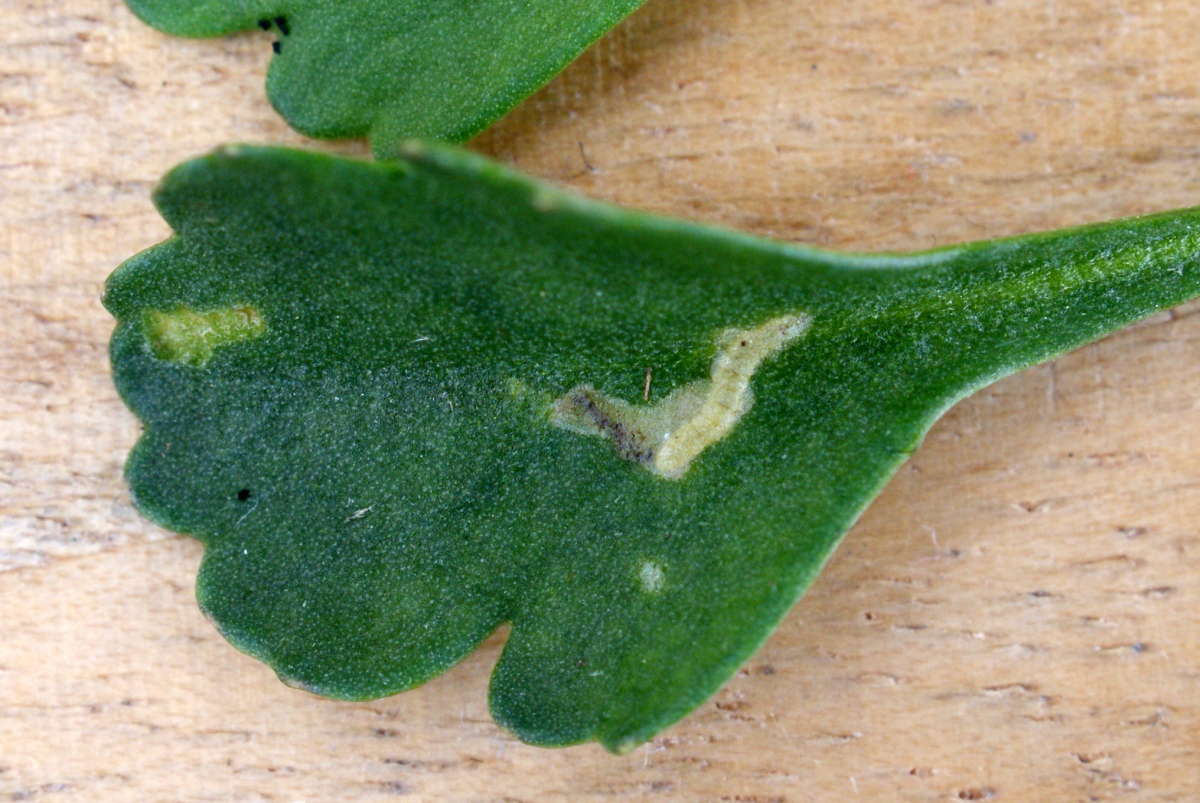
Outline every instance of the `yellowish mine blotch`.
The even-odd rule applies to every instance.
[[[588,384],[578,385],[554,403],[552,422],[571,431],[609,438],[621,457],[639,463],[655,474],[668,479],[680,479],[704,449],[728,435],[754,403],[750,380],[761,364],[803,334],[811,324],[810,316],[800,313],[778,317],[756,327],[727,329],[717,337],[717,350],[708,379],[685,384],[654,405],[632,405],[620,399],[613,399]]]
[[[207,363],[216,348],[261,336],[265,331],[266,325],[258,311],[247,304],[198,312],[182,306],[167,312],[149,309],[143,316],[145,333],[156,358],[194,367],[200,367]]]

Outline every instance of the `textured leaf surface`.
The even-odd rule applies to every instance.
[[[147,23],[170,34],[204,37],[262,28],[276,33],[275,53],[267,79],[268,98],[295,129],[314,137],[370,136],[376,154],[391,154],[402,139],[415,136],[459,142],[480,131],[549,80],[595,40],[639,6],[643,0],[440,0],[431,3],[418,0],[127,0],[132,10]]]
[[[162,182],[156,201],[178,236],[130,260],[111,276],[104,301],[119,321],[110,347],[118,389],[146,426],[126,468],[136,501],[147,516],[206,543],[198,590],[201,605],[236,646],[270,663],[287,682],[336,698],[371,698],[409,688],[450,667],[504,621],[513,629],[491,683],[492,713],[526,741],[552,745],[595,739],[616,750],[632,747],[702,702],[752,652],[812,580],[840,537],[943,410],[973,389],[1200,293],[1200,210],[908,255],[839,256],[594,204],[539,185],[473,155],[445,147],[411,146],[406,162],[370,164],[278,149],[230,148],[181,165]],[[702,418],[726,425],[679,472],[661,471],[627,439],[640,432],[652,452]]]

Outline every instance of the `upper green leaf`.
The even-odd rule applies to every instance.
[[[460,142],[479,132],[549,80],[595,40],[639,6],[643,0],[437,0],[431,3],[414,0],[127,0],[130,7],[143,21],[170,34],[204,37],[260,28],[276,33],[275,54],[266,80],[270,101],[291,126],[310,136],[328,138],[368,135],[377,155],[393,155],[400,140],[412,136]]]
[[[909,255],[840,256],[617,209],[562,194],[460,150],[414,145],[403,163],[365,163],[283,150],[232,147],[177,167],[158,188],[157,204],[178,235],[122,265],[109,280],[105,303],[119,321],[111,345],[116,386],[147,428],[126,469],[136,501],[147,516],[206,543],[198,590],[201,604],[233,644],[270,663],[286,681],[337,698],[369,698],[409,688],[448,668],[506,620],[513,629],[491,684],[493,714],[525,740],[546,745],[596,739],[613,749],[627,749],[686,713],[713,692],[755,648],[813,578],[842,534],[945,408],[971,390],[1200,292],[1200,210]]]

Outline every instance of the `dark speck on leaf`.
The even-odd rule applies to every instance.
[[[259,28],[265,31],[270,30],[271,26],[271,21],[267,19],[260,19],[257,23]]]
[[[240,501],[246,501],[250,498],[251,494],[250,490],[246,488],[243,488],[237,492],[237,499]]]
[[[273,41],[272,46],[273,52],[277,54],[281,53],[281,42],[277,41]]]
[[[278,16],[273,19],[275,24],[283,35],[286,36],[290,34],[290,27],[286,17],[282,16]]]

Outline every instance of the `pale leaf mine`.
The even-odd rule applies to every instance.
[[[724,330],[718,337],[709,379],[695,381],[678,388],[654,405],[635,405],[608,396],[589,384],[578,385],[555,402],[551,419],[556,425],[576,432],[609,438],[620,457],[640,464],[651,472],[667,479],[681,479],[695,458],[709,446],[727,436],[754,403],[750,382],[760,365],[807,331],[812,319],[803,313],[780,316],[753,328]]]

